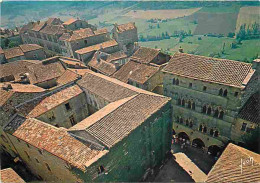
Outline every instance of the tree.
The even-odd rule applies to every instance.
[[[248,149],[257,153],[260,153],[259,145],[260,137],[260,128],[259,126],[257,127],[256,128],[251,130],[251,132],[246,134],[242,136],[242,139],[245,143],[245,147]]]
[[[227,36],[228,37],[233,38],[235,35],[235,33],[231,32],[229,32]]]
[[[10,41],[8,45],[8,48],[12,48],[20,45],[19,44],[17,41]]]

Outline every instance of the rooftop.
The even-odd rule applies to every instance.
[[[100,151],[91,149],[87,146],[68,134],[67,130],[63,128],[57,128],[53,126],[33,118],[29,118],[13,133],[13,137],[14,136],[24,141],[29,144],[46,151],[67,162],[71,165],[84,171],[85,171],[86,167],[90,165],[93,161],[93,159],[97,159],[101,157],[109,151],[104,150]]]
[[[18,47],[14,47],[14,48],[5,49],[4,52],[6,59],[9,59],[21,56],[24,56],[24,54],[22,50]]]
[[[144,83],[155,74],[159,71],[159,67],[156,67],[143,64],[135,62],[130,60],[129,62],[128,62],[124,65],[116,72],[113,75],[113,77],[123,82],[127,83],[129,79],[138,83],[142,84]]]
[[[19,45],[19,46],[24,53],[27,52],[40,49],[44,48],[36,44],[21,44],[23,45]]]
[[[119,44],[114,40],[110,40],[102,43],[87,47],[74,51],[79,54],[84,54],[95,51],[106,48],[116,46]]]
[[[39,31],[42,33],[43,33],[51,35],[60,35],[64,33],[65,32],[65,28],[61,25],[55,25],[49,24],[51,25],[47,25]]]
[[[135,23],[133,22],[129,22],[129,23],[118,25],[116,25],[117,32],[121,33],[125,31],[131,30],[136,28]]]
[[[211,170],[208,175],[207,181],[205,182],[228,182],[226,183],[233,182],[260,182],[260,155],[248,150],[238,146],[230,143],[226,148],[220,157]],[[251,157],[251,162],[250,160]]]
[[[43,22],[37,21],[39,22],[35,22],[33,25],[33,28],[31,30],[38,32],[39,31],[46,25],[46,22],[42,21]]]
[[[6,183],[25,183],[25,181],[11,168],[8,168],[0,170],[1,176],[1,182]]]
[[[71,70],[67,70],[56,80],[58,81],[56,81],[58,85],[64,85],[73,81],[77,81],[75,80],[79,79],[80,75],[75,72]]]
[[[260,92],[258,91],[250,97],[244,106],[243,106],[238,115],[239,118],[252,122],[258,124],[260,123]]]
[[[141,47],[132,55],[131,59],[132,59],[141,63],[147,63],[145,64],[152,62],[155,57],[160,53],[160,51],[155,49],[145,47]]]
[[[247,76],[251,73],[255,71],[252,68],[252,64],[251,64],[230,60],[213,58],[183,53],[175,53],[171,59],[168,64],[163,70],[164,71],[176,75],[189,78],[210,82],[231,86],[239,88],[243,88],[242,82],[247,78]]]
[[[71,18],[69,19],[62,24],[66,25],[69,25],[77,21],[77,19]]]

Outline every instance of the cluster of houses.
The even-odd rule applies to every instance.
[[[224,59],[219,59],[183,53],[182,49],[173,55],[166,54],[157,49],[147,48],[138,46],[137,28],[133,22],[120,25],[115,24],[110,34],[107,29],[99,29],[85,21],[77,19],[70,19],[64,22],[57,18],[51,18],[46,21],[31,22],[20,29],[20,34],[23,44],[18,47],[0,50],[1,57],[0,72],[0,106],[1,136],[0,141],[2,150],[17,161],[23,162],[40,180],[53,181],[85,182],[94,181],[142,181],[156,166],[160,166],[171,149],[172,133],[213,154],[219,153],[227,144],[231,142],[213,168],[208,175],[208,182],[214,182],[220,180],[229,182],[236,173],[232,170],[240,157],[245,158],[250,153],[258,164],[245,170],[249,172],[243,177],[255,181],[259,181],[259,155],[238,146],[242,146],[244,142],[243,136],[250,133],[259,126],[260,117],[259,94],[260,59],[254,60],[253,64]],[[223,174],[223,164],[229,165],[234,160],[234,164]],[[48,52],[53,52],[57,56],[49,57]],[[228,159],[233,152],[234,157]]]

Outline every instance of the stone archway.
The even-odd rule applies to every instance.
[[[217,156],[218,152],[220,152],[221,149],[219,149],[221,148],[216,145],[212,145],[208,147],[208,151],[211,155],[216,156]]]
[[[193,146],[198,148],[202,148],[205,147],[205,144],[201,139],[197,138],[193,140],[192,143]]]
[[[178,135],[178,138],[181,138],[186,140],[190,140],[189,136],[184,132],[180,132]]]

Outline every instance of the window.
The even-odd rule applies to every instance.
[[[219,119],[223,119],[224,113],[225,112],[221,111],[220,110]]]
[[[199,131],[202,131],[203,130],[203,126],[201,124],[199,127]]]
[[[104,172],[105,170],[103,165],[102,165],[98,167],[98,174],[100,174]]]
[[[76,122],[73,115],[72,114],[69,118],[72,126],[73,126],[77,123]]]
[[[53,121],[55,118],[53,111],[51,111],[47,113],[47,116],[50,121]]]
[[[217,137],[219,136],[219,133],[217,129],[214,133],[214,136]]]
[[[212,128],[210,131],[210,135],[213,136],[214,132],[214,130]]]
[[[84,40],[84,43],[87,44],[88,43],[87,40]]]
[[[178,105],[181,105],[181,99],[179,97],[178,101]]]
[[[202,109],[202,113],[206,113],[206,109],[207,109],[205,104]]]
[[[46,167],[50,172],[51,170],[48,164],[46,162],[45,165]]]
[[[243,123],[241,129],[241,131],[246,131],[246,129],[247,123]]]
[[[69,103],[67,103],[65,104],[66,110],[70,110],[71,108]]]
[[[222,87],[219,91],[219,95],[222,96],[223,95],[223,91]]]
[[[193,122],[191,120],[189,124],[190,128],[194,127],[193,126]]]
[[[236,98],[238,96],[238,92],[235,92],[234,95]]]
[[[218,117],[219,115],[219,110],[217,108],[214,113],[214,117]]]
[[[179,115],[176,119],[177,122],[180,122],[180,118]]]
[[[207,87],[205,86],[203,86],[203,91],[206,91],[207,89]]]
[[[176,85],[179,85],[179,81],[180,80],[176,79]]]
[[[29,154],[25,151],[24,151],[28,159],[31,160]]]
[[[39,162],[39,161],[36,157],[35,159],[38,164]]]
[[[211,115],[211,111],[212,111],[211,107],[209,105],[207,112],[208,115]]]
[[[228,92],[227,93],[227,89],[225,89],[223,95],[225,97],[226,97]]]
[[[204,126],[203,131],[205,133],[207,133],[207,128],[208,127]]]
[[[189,88],[192,88],[192,83],[189,83]]]
[[[8,143],[8,141],[4,135],[1,135],[1,139],[2,138],[4,142]]]
[[[192,109],[191,108],[191,101],[188,101],[188,108]]]
[[[38,59],[38,55],[36,54],[33,55],[34,59]]]
[[[193,102],[192,105],[192,109],[195,110],[195,102]]]
[[[181,104],[183,106],[185,106],[185,100],[183,98]]]
[[[175,85],[175,78],[173,78],[172,84]]]

